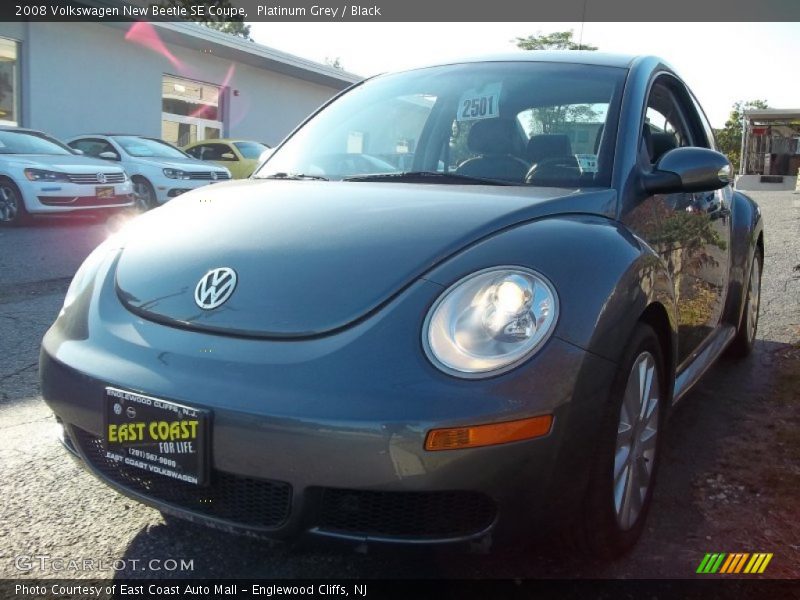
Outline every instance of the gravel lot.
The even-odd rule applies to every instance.
[[[55,441],[55,422],[39,395],[37,365],[40,338],[55,317],[71,275],[90,249],[107,235],[108,226],[89,220],[48,220],[20,230],[0,230],[0,357],[0,496],[3,500],[0,515],[0,578],[111,576],[111,572],[56,571],[51,568],[20,571],[15,557],[43,555],[68,559],[127,560],[122,576],[318,578],[425,577],[690,577],[706,551],[775,552],[767,576],[800,577],[800,532],[795,498],[800,480],[800,442],[797,411],[800,364],[800,195],[781,192],[752,194],[761,204],[766,224],[766,255],[759,340],[756,353],[744,362],[724,361],[712,370],[673,415],[649,527],[633,555],[606,565],[525,553],[490,556],[465,556],[448,552],[418,551],[357,553],[348,549],[291,548],[240,538],[185,524],[165,524],[158,512],[135,503],[107,488],[77,466]],[[150,559],[193,559],[194,571],[145,570]]]

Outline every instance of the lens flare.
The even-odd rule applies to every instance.
[[[166,58],[176,69],[183,70],[185,65],[176,57],[172,53],[166,46],[160,38],[152,24],[142,21],[138,21],[131,26],[125,36],[125,40],[135,43],[154,51]]]

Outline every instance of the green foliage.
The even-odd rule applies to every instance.
[[[573,105],[564,105],[549,107],[532,108],[530,124],[532,132],[536,134],[564,133],[567,126],[577,123],[590,123],[596,120],[600,113],[587,104],[577,104]]]
[[[742,120],[745,109],[764,109],[769,108],[768,104],[766,100],[751,100],[749,101],[737,101],[733,106],[728,119],[723,128],[715,131],[715,135],[719,151],[727,155],[733,166],[735,172],[739,171],[741,156]]]
[[[163,0],[157,5],[165,8],[178,7],[182,7],[186,9],[186,13],[190,19],[212,29],[243,38],[252,41],[250,34],[250,26],[244,23],[242,17],[220,18],[215,18],[211,17],[207,20],[203,20],[199,17],[191,18],[191,7],[197,4],[196,0]],[[212,5],[221,9],[228,8],[232,8],[230,0],[206,0],[205,4],[208,6]]]
[[[535,133],[553,133],[562,131],[564,124],[578,121],[591,122],[597,115],[590,105],[573,105],[569,106],[541,107],[533,109],[531,117],[531,127]],[[539,33],[525,37],[517,37],[515,41],[517,47],[523,50],[587,50],[596,51],[598,47],[588,44],[583,44],[573,41],[573,30],[545,34]]]
[[[573,30],[543,34],[540,32],[534,35],[530,35],[526,37],[517,37],[515,41],[516,46],[523,50],[589,50],[594,51],[598,49],[597,47],[589,44],[580,43],[573,41]]]

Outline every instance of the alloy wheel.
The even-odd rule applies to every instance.
[[[136,181],[134,184],[134,193],[136,206],[142,211],[147,211],[155,206],[155,199],[151,188],[147,183],[140,181]]]
[[[633,527],[644,505],[653,477],[659,421],[660,379],[656,360],[650,352],[644,351],[636,359],[629,374],[619,417],[613,476],[613,486],[614,504],[617,522],[621,529],[628,530]]]
[[[11,222],[15,220],[18,214],[19,210],[18,200],[15,191],[3,184],[0,188],[0,221],[5,222]]]

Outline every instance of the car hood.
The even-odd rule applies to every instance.
[[[77,173],[118,172],[122,170],[121,166],[113,165],[106,161],[78,155],[48,155],[28,154],[0,155],[0,159],[29,168],[39,168],[62,172]]]
[[[133,159],[137,162],[151,165],[163,168],[168,168],[181,169],[193,171],[222,171],[219,165],[212,164],[192,158],[162,158],[136,157]]]
[[[547,215],[570,213],[614,215],[615,193],[611,190],[576,191],[567,189],[386,183],[242,180],[197,189],[134,221],[124,234],[124,247],[116,268],[117,293],[127,308],[142,317],[185,328],[259,337],[301,337],[319,335],[338,330],[371,313],[440,262],[470,244],[507,227]],[[208,271],[222,267],[233,269],[237,275],[236,288],[226,302],[213,310],[200,309],[195,301],[195,288]]]

